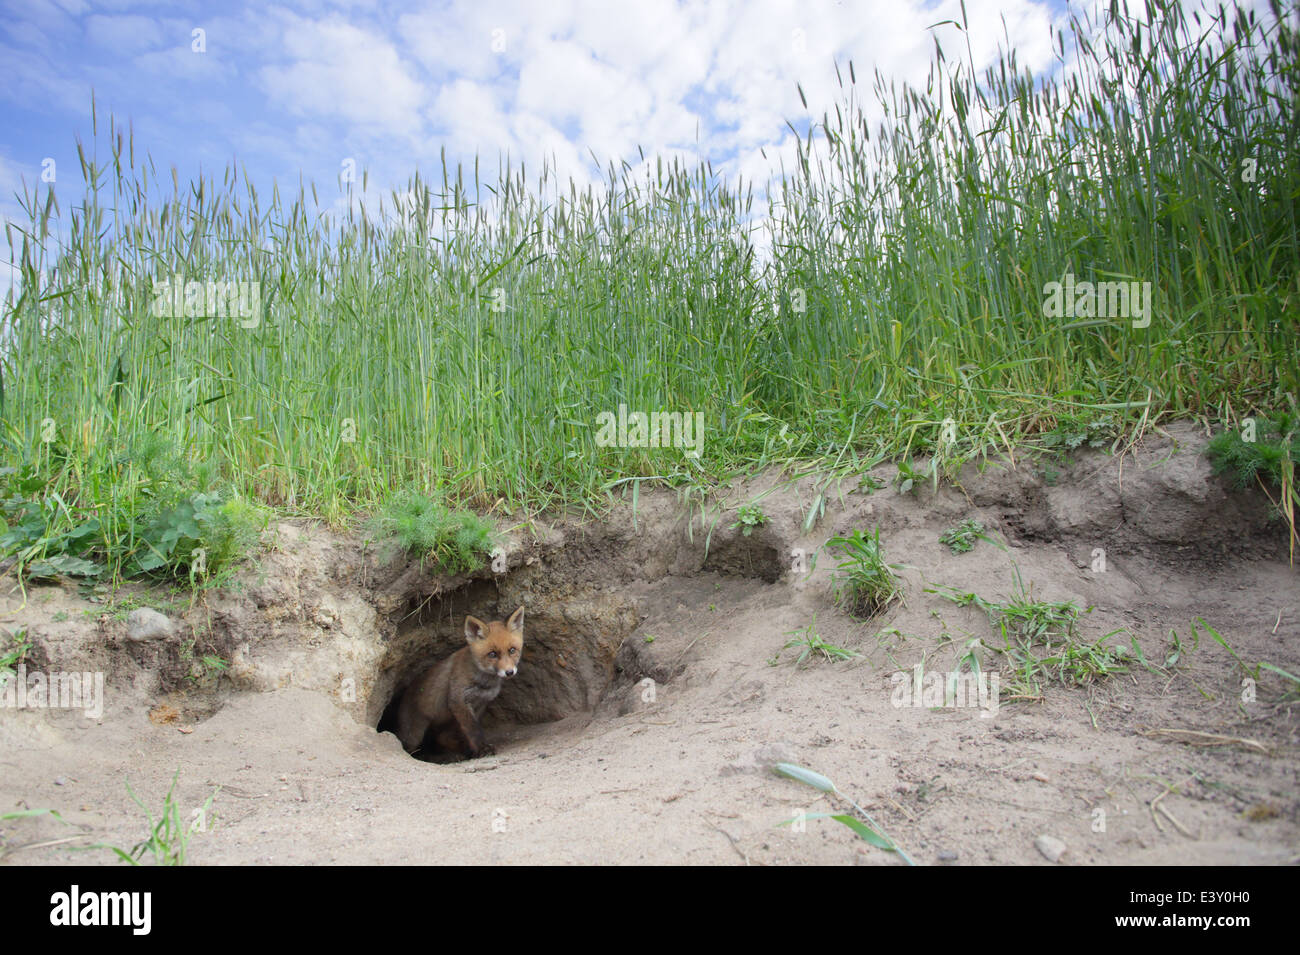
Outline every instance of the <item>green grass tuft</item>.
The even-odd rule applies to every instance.
[[[1212,438],[1206,450],[1215,473],[1231,475],[1238,488],[1256,480],[1272,504],[1274,512],[1284,520],[1289,530],[1289,546],[1293,563],[1295,545],[1300,539],[1300,530],[1297,525],[1297,513],[1300,509],[1300,490],[1296,482],[1297,465],[1300,461],[1300,413],[1281,413],[1276,419],[1261,418],[1250,421],[1238,430],[1227,430]],[[1279,494],[1275,500],[1268,486],[1277,487]]]
[[[394,497],[374,520],[372,526],[379,535],[388,539],[404,550],[430,560],[445,573],[460,573],[475,570],[483,565],[493,546],[492,537],[494,530],[492,524],[469,512],[451,510],[435,500],[414,492],[405,492]]]
[[[827,548],[839,550],[844,559],[837,565],[836,582],[836,600],[853,616],[863,619],[876,615],[901,594],[901,588],[893,569],[897,566],[886,563],[881,549],[878,528],[869,538],[860,530],[855,530],[846,537],[836,536],[827,541]]]
[[[176,792],[180,770],[177,770],[164,800],[162,811],[156,821],[147,805],[138,797],[127,782],[126,788],[133,801],[145,812],[149,834],[128,852],[118,847],[100,844],[89,848],[109,849],[122,861],[135,867],[148,856],[157,866],[183,866],[186,862],[191,838],[197,832],[207,831],[213,803],[221,787],[216,788],[202,806],[192,812],[188,821],[182,818],[182,810]]]
[[[1292,475],[1300,459],[1300,420],[1289,414],[1283,413],[1272,419],[1264,417],[1254,418],[1252,440],[1247,441],[1242,428],[1228,429],[1214,436],[1206,448],[1215,474],[1229,476],[1237,488],[1243,488],[1258,481],[1267,483],[1274,487],[1282,487],[1289,471]]]
[[[786,635],[792,637],[773,658],[768,660],[769,665],[774,666],[778,664],[781,651],[799,647],[800,651],[794,663],[796,669],[800,668],[810,657],[819,657],[831,662],[852,659],[861,656],[858,652],[831,644],[823,640],[815,630],[815,616],[813,622],[804,628],[787,632]]]
[[[959,606],[975,606],[984,611],[1002,644],[986,644],[990,650],[1003,656],[1009,672],[1000,682],[1003,696],[1019,700],[1042,700],[1047,684],[1071,687],[1083,686],[1113,675],[1128,672],[1134,660],[1148,666],[1132,634],[1128,646],[1112,642],[1122,631],[1113,631],[1094,641],[1081,639],[1078,629],[1079,617],[1090,612],[1069,601],[1047,601],[1035,599],[1016,571],[1014,592],[1006,602],[991,601],[972,592],[960,593],[945,587],[929,590],[955,602]]]

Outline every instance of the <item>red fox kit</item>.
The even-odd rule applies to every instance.
[[[504,623],[497,621],[487,624],[472,616],[467,616],[464,629],[467,645],[428,669],[407,688],[400,702],[397,715],[397,737],[411,754],[420,749],[454,753],[473,758],[494,752],[485,739],[480,723],[483,711],[499,693],[505,679],[517,673],[523,645],[524,609],[521,605]]]

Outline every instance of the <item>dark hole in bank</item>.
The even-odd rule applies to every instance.
[[[485,622],[505,621],[518,606],[525,606],[524,643],[517,674],[505,681],[498,696],[487,707],[481,720],[486,740],[498,753],[508,751],[516,734],[528,735],[529,728],[593,710],[615,677],[615,658],[624,637],[634,629],[638,619],[631,600],[606,593],[568,592],[561,598],[535,596],[531,589],[500,588],[490,580],[476,581],[432,600],[412,601],[403,612],[377,680],[374,699],[383,701],[382,709],[374,716],[377,732],[396,732],[398,706],[405,690],[429,668],[465,646],[464,619],[471,614]],[[428,736],[414,757],[428,762],[457,762],[465,757],[439,749]]]

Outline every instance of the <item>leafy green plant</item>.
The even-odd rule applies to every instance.
[[[846,826],[866,842],[879,848],[896,853],[909,867],[915,864],[908,854],[892,840],[872,818],[869,813],[849,797],[839,791],[829,778],[800,766],[788,763],[777,763],[773,768],[776,773],[814,788],[823,793],[837,797],[848,804],[856,815],[844,814],[808,814],[803,819],[830,818]],[[789,825],[797,820],[786,820],[780,825]]]
[[[445,572],[452,573],[471,571],[481,566],[492,548],[493,525],[472,513],[451,510],[439,502],[415,492],[406,492],[390,500],[384,511],[374,519],[373,525],[377,533],[392,540],[403,549],[430,559]]]
[[[847,536],[836,536],[827,541],[827,548],[839,550],[843,558],[837,566],[836,583],[836,599],[853,615],[864,619],[875,615],[902,593],[894,569],[902,565],[890,565],[884,559],[877,528],[870,537],[856,529]]]
[[[924,467],[916,466],[909,456],[897,462],[898,472],[895,478],[895,484],[897,491],[900,495],[912,492],[923,483],[928,480],[932,482],[933,489],[937,490],[939,475],[937,464],[937,457],[932,457]]]
[[[777,665],[782,651],[793,648],[799,648],[800,652],[794,663],[796,669],[800,668],[810,656],[819,656],[827,661],[848,660],[860,656],[858,652],[844,648],[825,642],[815,630],[815,615],[813,622],[804,628],[789,631],[784,635],[793,637],[767,662],[772,666]]]
[[[31,649],[32,645],[26,638],[27,631],[25,626],[19,626],[11,633],[0,629],[0,634],[6,638],[0,644],[0,676],[8,672],[12,672],[12,668],[22,662],[27,651]]]
[[[164,571],[170,576],[211,576],[250,550],[255,545],[266,522],[265,511],[239,498],[223,500],[219,493],[195,493],[157,514],[142,530],[139,536],[140,545],[127,567],[129,572],[143,574]]]
[[[1208,443],[1206,451],[1215,474],[1229,475],[1236,487],[1243,488],[1256,481],[1266,482],[1275,487],[1282,487],[1287,471],[1293,472],[1300,459],[1300,444],[1296,440],[1300,421],[1293,414],[1283,413],[1274,418],[1262,417],[1254,418],[1253,440],[1245,440],[1248,433],[1243,427],[1226,429],[1213,437]]]
[[[763,526],[769,520],[761,508],[755,504],[746,504],[739,507],[737,513],[738,520],[730,526],[730,529],[741,528],[743,536],[749,536],[755,528]]]
[[[975,539],[984,539],[984,525],[976,519],[965,519],[955,527],[947,529],[939,538],[940,542],[949,546],[954,555],[968,552],[973,548]]]
[[[1098,449],[1109,445],[1123,429],[1122,419],[1114,412],[1102,414],[1080,415],[1066,412],[1060,415],[1056,427],[1041,436],[1040,443],[1043,448],[1059,455],[1084,447]]]
[[[1243,488],[1253,481],[1258,483],[1289,528],[1292,561],[1296,542],[1300,537],[1297,530],[1296,510],[1300,507],[1300,493],[1297,489],[1296,476],[1297,465],[1300,461],[1300,444],[1297,440],[1300,429],[1300,415],[1293,413],[1281,413],[1274,419],[1263,417],[1254,419],[1252,428],[1228,429],[1213,437],[1206,448],[1215,473],[1229,475],[1237,487]],[[1279,489],[1279,497],[1274,499],[1269,486]]]
[[[27,652],[31,649],[32,645],[26,638],[26,627],[19,627],[11,634],[0,628],[0,649],[0,691],[4,690],[8,681],[16,676],[16,672],[14,668],[21,664]]]
[[[0,557],[13,556],[16,560],[18,574],[33,579],[51,578],[61,574],[70,576],[95,577],[105,570],[102,562],[81,557],[93,548],[102,525],[96,517],[79,517],[58,494],[32,499],[11,491],[0,503],[0,521],[4,525],[0,537]],[[38,487],[43,483],[26,468],[20,478],[17,469],[5,468],[11,487]]]
[[[186,679],[192,684],[202,687],[212,687],[219,683],[221,675],[227,672],[229,668],[228,662],[218,654],[210,653],[195,655],[195,641],[190,640],[183,643],[180,648],[180,659],[188,665]]]
[[[871,474],[867,473],[860,476],[858,484],[858,489],[864,493],[870,494],[885,487],[885,482]]]
[[[62,575],[91,579],[107,574],[167,576],[196,582],[215,576],[252,550],[266,525],[269,512],[231,492],[197,491],[193,487],[211,483],[207,468],[189,468],[167,444],[152,434],[119,456],[106,453],[83,460],[70,460],[71,452],[61,447],[53,459],[80,473],[76,481],[61,490],[57,488],[67,474],[27,462],[20,467],[0,468],[0,521],[0,556],[14,556],[19,575],[38,580]]]

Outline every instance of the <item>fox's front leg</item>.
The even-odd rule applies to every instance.
[[[487,742],[478,718],[469,704],[457,701],[449,706],[464,739],[468,756],[475,758],[493,753],[493,749]]]
[[[413,754],[421,748],[430,722],[427,718],[417,716],[408,718],[399,717],[397,732],[398,737],[407,752]]]

